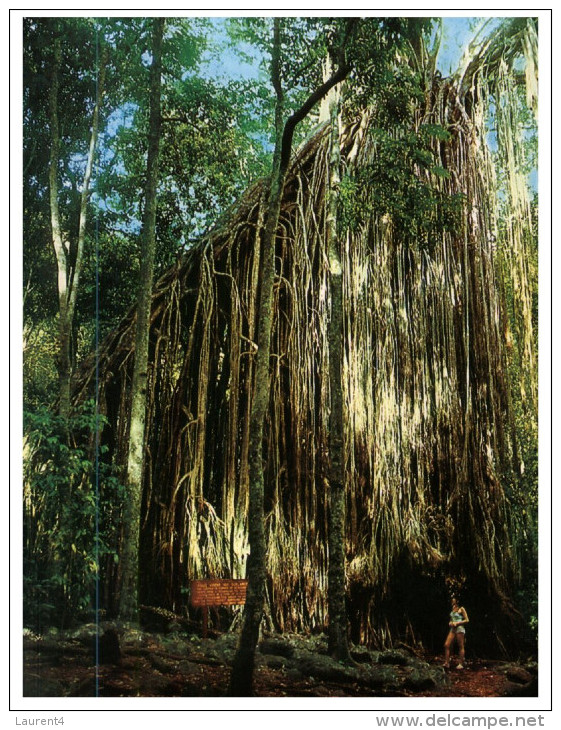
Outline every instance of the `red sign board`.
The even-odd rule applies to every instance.
[[[238,605],[245,604],[246,601],[247,579],[205,579],[190,581],[191,593],[190,598],[191,604],[195,607],[205,607]]]

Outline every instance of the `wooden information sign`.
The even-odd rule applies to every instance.
[[[222,606],[245,604],[247,585],[248,581],[245,579],[204,579],[191,581],[191,604],[195,607]]]
[[[208,608],[211,607],[241,605],[246,603],[247,579],[203,579],[191,581],[190,602],[195,607],[199,607],[203,609],[203,637],[206,638],[208,625]]]

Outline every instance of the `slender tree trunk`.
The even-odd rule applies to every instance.
[[[161,117],[161,51],[165,19],[154,18],[152,33],[152,49],[153,59],[151,68],[149,138],[145,192],[145,205],[141,241],[141,265],[138,295],[134,367],[132,385],[130,427],[127,469],[127,493],[123,545],[121,557],[122,581],[119,608],[120,619],[134,622],[138,621],[138,598],[140,519],[143,481],[147,378],[149,349],[149,335],[155,249],[155,237]]]
[[[264,423],[269,400],[270,380],[269,365],[273,307],[273,295],[275,268],[275,243],[286,169],[281,166],[283,99],[280,71],[280,19],[274,18],[274,38],[271,67],[271,76],[276,95],[275,120],[276,133],[273,163],[262,244],[262,268],[260,298],[257,317],[257,350],[255,368],[255,385],[249,424],[249,499],[248,532],[250,551],[247,567],[248,588],[241,636],[231,675],[230,694],[234,696],[248,696],[252,694],[255,654],[263,612],[266,576],[266,551],[264,527],[264,477],[262,459]]]
[[[329,446],[330,454],[329,477],[329,521],[328,544],[329,550],[328,579],[328,606],[329,620],[328,633],[330,654],[340,661],[350,662],[347,634],[347,619],[345,597],[345,473],[342,371],[343,349],[343,286],[342,267],[337,235],[337,202],[340,185],[339,90],[336,86],[329,93],[329,110],[331,134],[330,141],[329,181],[327,205],[327,245],[329,261],[331,308],[328,329],[330,393],[331,397],[329,424]]]
[[[91,176],[97,143],[100,109],[103,95],[107,57],[107,49],[102,52],[98,77],[96,99],[93,116],[91,136],[82,189],[79,226],[76,256],[74,262],[70,261],[69,246],[64,240],[58,198],[58,170],[60,151],[60,137],[58,115],[58,103],[59,75],[62,55],[60,38],[55,39],[51,86],[49,93],[49,116],[51,143],[49,166],[49,186],[52,238],[57,265],[57,284],[59,304],[59,347],[58,362],[59,384],[59,411],[62,416],[68,417],[70,410],[70,404],[72,361],[71,340],[75,309],[82,266],[87,217],[87,206]]]
[[[87,218],[87,207],[91,177],[97,144],[99,125],[99,115],[104,89],[106,68],[108,57],[108,50],[106,46],[101,51],[97,84],[96,101],[93,114],[91,135],[86,166],[83,179],[80,209],[79,225],[76,258],[71,273],[68,306],[71,319],[73,319],[81,274],[83,266],[83,258]]]
[[[70,372],[71,368],[70,349],[70,331],[71,323],[68,316],[68,249],[63,240],[60,213],[58,201],[58,171],[60,148],[60,139],[58,115],[58,104],[59,74],[62,54],[60,37],[54,40],[54,55],[52,67],[52,75],[49,93],[49,116],[51,144],[49,166],[49,186],[52,241],[57,264],[57,285],[59,304],[59,351],[58,356],[59,390],[59,411],[61,415],[67,417],[70,410]]]
[[[345,64],[307,98],[306,102],[282,125],[284,101],[281,77],[281,19],[274,18],[274,38],[271,68],[273,85],[276,95],[276,108],[275,112],[276,138],[267,213],[262,245],[263,264],[258,319],[258,331],[254,393],[250,421],[249,472],[250,481],[249,492],[248,532],[250,548],[247,573],[248,587],[241,636],[231,675],[230,694],[234,696],[251,696],[253,689],[255,654],[263,612],[266,577],[266,549],[264,527],[264,508],[263,436],[265,419],[269,401],[270,374],[269,367],[271,334],[273,314],[273,292],[275,272],[275,244],[285,179],[289,164],[295,128],[335,84],[346,76],[350,70]]]

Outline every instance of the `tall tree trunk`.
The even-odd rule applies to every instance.
[[[143,480],[146,403],[150,318],[156,238],[155,237],[161,117],[161,52],[165,18],[154,18],[152,32],[152,53],[153,57],[151,69],[149,137],[145,191],[145,205],[141,241],[141,268],[138,294],[134,368],[132,384],[130,429],[127,468],[127,492],[123,546],[121,558],[122,580],[119,608],[120,619],[134,622],[138,620],[138,599],[140,520]]]
[[[266,549],[264,527],[264,507],[263,436],[265,418],[269,402],[270,373],[269,368],[271,334],[273,314],[273,292],[275,272],[275,243],[285,179],[290,160],[293,136],[297,125],[328,92],[335,84],[346,76],[350,70],[344,63],[332,76],[310,95],[304,104],[282,125],[284,102],[281,75],[281,19],[274,18],[274,38],[271,68],[272,82],[276,95],[275,119],[276,131],[275,149],[262,248],[263,263],[258,318],[258,348],[256,356],[255,385],[250,421],[249,472],[250,480],[249,493],[248,533],[250,549],[247,572],[248,586],[241,636],[231,675],[230,694],[234,696],[251,696],[253,688],[255,654],[263,612],[266,576]]]
[[[266,551],[264,527],[264,477],[262,461],[262,451],[264,423],[269,399],[270,373],[269,366],[273,306],[273,293],[275,269],[275,243],[286,168],[281,165],[282,136],[283,128],[282,124],[284,100],[281,81],[280,60],[280,18],[274,18],[274,39],[271,64],[271,77],[276,96],[275,117],[275,146],[262,245],[262,269],[260,298],[257,317],[257,348],[255,368],[255,385],[249,424],[249,499],[248,532],[250,551],[247,567],[248,586],[243,625],[238,650],[236,654],[231,675],[230,694],[234,696],[248,696],[252,694],[255,656],[263,610],[266,578]]]
[[[68,249],[63,239],[59,206],[58,201],[58,171],[60,147],[60,137],[58,115],[58,104],[59,74],[62,54],[60,37],[55,39],[51,84],[49,94],[49,116],[51,143],[49,167],[49,186],[52,241],[57,263],[57,285],[59,304],[59,351],[58,356],[59,390],[59,413],[67,418],[70,410],[70,373],[71,369],[70,348],[70,324],[68,316]]]
[[[89,190],[98,137],[100,108],[104,90],[106,69],[108,57],[108,48],[104,47],[101,51],[97,84],[96,101],[93,114],[91,135],[86,166],[84,173],[80,206],[80,211],[78,237],[76,256],[71,272],[70,287],[68,297],[68,307],[71,319],[73,320],[80,278],[82,270],[87,218],[87,207],[89,196]]]
[[[340,661],[351,662],[348,648],[345,579],[345,466],[343,420],[342,363],[343,357],[343,281],[337,229],[337,203],[340,184],[339,89],[335,87],[329,92],[329,111],[331,131],[330,144],[329,181],[327,207],[327,230],[331,301],[328,329],[330,392],[329,440],[330,462],[329,468],[328,599],[329,628],[328,633],[330,654]]]
[[[52,238],[57,265],[57,284],[59,304],[59,348],[58,361],[59,383],[59,411],[62,416],[68,417],[70,410],[70,385],[72,370],[71,340],[75,309],[82,267],[87,218],[87,207],[91,176],[97,143],[99,124],[99,114],[103,96],[107,55],[107,48],[102,51],[97,83],[96,101],[93,115],[91,135],[82,188],[78,236],[75,261],[70,261],[70,248],[63,235],[58,197],[58,170],[60,151],[60,137],[58,115],[58,103],[59,75],[62,57],[60,37],[55,39],[51,86],[49,92],[49,116],[51,143],[49,166],[49,186]]]

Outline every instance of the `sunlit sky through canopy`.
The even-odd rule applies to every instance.
[[[467,45],[473,38],[477,31],[479,18],[473,17],[457,17],[443,17],[443,34],[438,59],[438,68],[444,76],[449,75],[457,68]],[[219,78],[228,77],[256,78],[259,73],[259,64],[257,58],[255,64],[242,59],[226,47],[226,35],[224,27],[227,18],[216,18],[212,20],[215,29],[215,42],[223,45],[223,54],[218,58],[210,52],[207,56],[207,73],[209,77]],[[256,49],[241,49],[250,55],[254,54]],[[488,19],[487,31],[493,26],[493,19]]]

